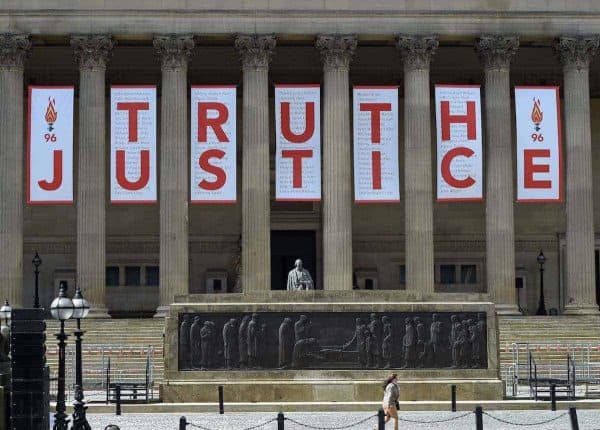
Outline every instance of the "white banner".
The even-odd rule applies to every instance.
[[[480,89],[480,85],[435,85],[437,136],[437,201],[481,201],[483,197],[483,166]]]
[[[157,198],[156,131],[157,127],[156,114],[156,86],[150,85],[116,85],[111,87],[111,150],[110,154],[111,170],[111,203],[155,203]]]
[[[398,141],[398,86],[354,86],[353,91],[354,176],[354,191],[356,203],[391,203],[400,201],[399,184]]]
[[[320,86],[316,84],[296,85],[275,85],[276,148],[276,201],[319,201],[321,197],[320,108]]]
[[[515,91],[515,105],[517,140],[517,202],[561,202],[563,194],[563,184],[561,142],[561,122],[559,94],[559,88],[554,86],[532,87],[516,86]]]
[[[192,203],[236,203],[236,85],[214,85],[212,86],[191,86],[191,165],[190,186]]]
[[[69,204],[73,202],[73,125],[74,93],[73,86],[29,86],[28,132],[27,141],[27,203],[32,204]]]

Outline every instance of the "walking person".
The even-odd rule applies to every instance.
[[[398,430],[398,428],[399,388],[397,384],[397,373],[392,373],[385,381],[383,385],[384,389],[384,395],[382,405],[385,415],[385,424],[392,418],[394,422],[393,430]]]

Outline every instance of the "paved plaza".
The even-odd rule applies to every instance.
[[[499,421],[484,414],[483,423],[486,430],[514,429],[521,428],[559,430],[567,430],[571,429],[568,411],[488,411],[490,415],[505,422]],[[295,430],[316,428],[321,429],[340,429],[345,428],[359,430],[374,429],[378,423],[373,413],[321,413],[286,413],[285,429]],[[180,414],[132,414],[119,416],[104,414],[92,414],[87,417],[93,429],[104,429],[107,424],[116,424],[123,430],[177,430]],[[475,429],[475,414],[463,412],[404,412],[399,416],[405,420],[400,422],[400,429],[429,429],[460,430]],[[234,413],[222,415],[211,413],[186,415],[187,421],[193,423],[187,429],[234,430],[249,429],[276,418],[277,413]],[[581,430],[591,430],[600,429],[600,410],[582,410],[577,412]],[[513,422],[523,424],[533,424],[548,420],[556,418],[554,421],[544,424],[521,426],[511,425],[506,422]],[[277,422],[271,422],[256,429],[272,430],[277,429]],[[353,424],[366,419],[373,414],[372,418],[358,425]],[[389,423],[386,428],[392,430],[393,424]],[[430,421],[443,421],[434,424]],[[296,421],[302,425],[292,422]]]

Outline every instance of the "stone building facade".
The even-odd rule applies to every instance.
[[[597,313],[600,236],[600,175],[600,70],[597,58],[600,7],[593,2],[564,2],[559,0],[426,2],[397,1],[241,1],[216,2],[104,1],[100,3],[23,0],[0,2],[0,284],[7,299],[16,306],[32,304],[32,258],[36,249],[41,257],[41,303],[47,306],[56,294],[58,282],[64,279],[81,286],[98,316],[162,314],[175,295],[210,292],[263,291],[285,287],[284,278],[298,254],[303,256],[320,290],[375,289],[398,290],[398,296],[416,300],[442,292],[477,301],[490,297],[501,313],[536,313],[541,278],[536,257],[544,250],[546,307],[557,312]],[[158,84],[159,204],[150,205],[111,205],[108,196],[109,125],[108,90],[112,84]],[[27,206],[24,197],[27,85],[75,85],[75,204],[63,206]],[[235,205],[189,205],[189,87],[194,84],[238,84],[238,199]],[[432,98],[435,83],[481,84],[484,134],[484,202],[442,203],[435,202],[435,121]],[[352,195],[351,85],[400,85],[399,155],[401,186],[401,204],[354,205]],[[563,115],[565,203],[515,203],[514,85],[559,85]],[[322,202],[284,203],[274,201],[274,114],[273,85],[277,83],[322,83]]]

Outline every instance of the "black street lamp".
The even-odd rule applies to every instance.
[[[73,316],[74,309],[72,300],[66,296],[66,291],[68,287],[66,281],[61,281],[60,284],[59,296],[52,301],[50,308],[52,317],[60,321],[60,332],[55,335],[58,341],[59,353],[59,360],[57,397],[55,419],[53,430],[68,430],[68,425],[69,421],[66,414],[65,395],[65,350],[66,344],[65,342],[68,337],[65,333],[64,328],[64,323]]]
[[[73,300],[74,311],[72,316],[77,322],[77,328],[74,333],[76,340],[76,380],[72,430],[92,430],[87,421],[86,414],[87,407],[85,405],[83,390],[82,361],[82,337],[84,333],[81,329],[81,320],[87,317],[90,307],[88,302],[83,296],[79,287],[77,287]]]
[[[34,272],[35,276],[34,302],[34,308],[38,309],[40,308],[39,297],[39,267],[42,263],[42,261],[37,251],[36,250],[34,258],[32,259],[32,263],[35,268]]]
[[[539,264],[540,278],[540,294],[538,307],[536,315],[547,315],[545,304],[544,291],[543,275],[544,271],[543,267],[546,259],[541,249],[540,252],[536,259]]]

